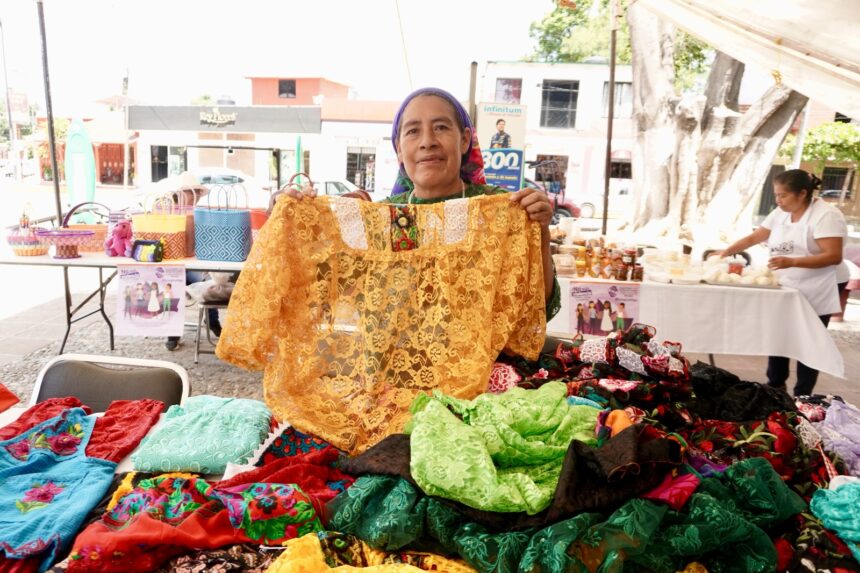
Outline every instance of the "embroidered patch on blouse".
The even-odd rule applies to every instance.
[[[356,249],[366,250],[368,247],[364,224],[361,213],[359,200],[343,198],[331,198],[331,208],[337,218],[341,235],[345,243],[349,246]]]
[[[37,482],[33,483],[32,487],[24,493],[24,497],[20,500],[16,500],[16,507],[22,513],[26,513],[33,510],[47,507],[53,501],[55,497],[65,489],[61,484],[56,484],[49,481],[43,484]]]
[[[468,199],[455,199],[444,202],[445,233],[444,243],[448,245],[458,243],[462,241],[466,238],[468,227]]]
[[[415,223],[415,217],[414,213],[409,206],[403,205],[389,205],[391,220],[391,242],[392,250],[396,252],[412,250],[419,246],[419,236],[418,229]]]

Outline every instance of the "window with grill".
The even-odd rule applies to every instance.
[[[296,80],[286,79],[279,79],[278,82],[278,92],[279,98],[286,98],[291,99],[296,98]]]
[[[614,95],[615,103],[613,111],[613,117],[620,118],[628,118],[632,116],[633,95],[631,82],[616,82]],[[608,110],[609,82],[604,82],[603,95],[603,117],[608,117]]]
[[[541,127],[571,129],[575,127],[576,113],[578,94],[578,81],[551,80],[544,80],[542,87],[542,102],[540,123]]]
[[[494,102],[503,103],[519,104],[521,101],[522,79],[518,78],[497,78],[495,96]]]
[[[632,179],[632,173],[631,162],[627,161],[612,161],[610,164],[610,178],[625,179]]]

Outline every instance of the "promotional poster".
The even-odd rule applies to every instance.
[[[571,282],[569,295],[571,300],[570,311],[571,329],[578,333],[589,335],[604,336],[617,331],[624,331],[637,320],[639,312],[640,283],[608,282],[583,282]]]
[[[495,185],[511,191],[518,191],[523,187],[524,167],[523,151],[518,149],[495,149],[482,151],[486,181],[490,185]]]
[[[158,264],[140,265],[117,265],[117,306],[115,326],[116,334],[120,336],[181,336],[184,330],[185,316],[185,296],[186,270],[184,265],[162,265]]]
[[[494,149],[525,149],[526,121],[526,106],[517,104],[485,102],[477,104],[477,118],[476,127],[479,141],[482,151]]]

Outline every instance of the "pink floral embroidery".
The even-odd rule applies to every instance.
[[[12,444],[6,447],[7,451],[14,457],[19,460],[26,460],[29,454],[30,450],[30,445],[29,441],[23,440]]]
[[[537,373],[535,373],[532,377],[533,379],[537,379],[544,380],[548,378],[549,374],[549,372],[544,368],[540,368]]]
[[[490,375],[490,379],[487,391],[491,393],[499,394],[517,386],[518,382],[522,379],[513,367],[507,364],[495,363],[492,371]]]
[[[600,386],[610,391],[619,391],[628,392],[634,390],[639,384],[638,382],[632,381],[612,379],[600,379],[598,383]]]
[[[51,482],[47,482],[44,484],[34,483],[30,490],[26,491],[22,500],[16,501],[16,506],[22,513],[26,513],[32,510],[43,508],[52,502],[56,496],[65,489]]]
[[[25,461],[37,450],[49,450],[55,454],[63,456],[75,454],[82,440],[84,433],[80,423],[70,424],[64,420],[41,431],[30,434],[27,438],[6,446],[7,451],[18,460]]]
[[[80,437],[69,434],[59,434],[49,438],[47,440],[52,451],[60,455],[68,455],[74,453],[81,441]]]

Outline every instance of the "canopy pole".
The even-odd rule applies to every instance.
[[[56,147],[54,131],[54,126],[49,76],[47,46],[46,39],[43,4],[43,0],[36,0],[41,39],[42,57],[43,75],[46,103],[47,122],[49,149],[51,163],[55,196],[55,204],[57,219],[57,224],[60,225],[63,218],[60,196],[59,179],[59,175],[56,156]]]
[[[610,55],[609,59],[610,69],[608,92],[608,105],[607,134],[605,164],[603,208],[601,233],[605,236],[607,232],[611,167],[611,161],[614,113],[616,56],[618,5],[616,0],[610,0]]]

